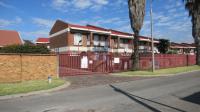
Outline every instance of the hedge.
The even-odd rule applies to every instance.
[[[43,46],[39,45],[41,46],[31,45],[26,44],[24,45],[11,45],[3,47],[0,48],[0,53],[26,53],[41,54],[49,54],[50,52],[50,50],[45,46]]]

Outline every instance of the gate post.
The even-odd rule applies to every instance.
[[[190,55],[186,54],[186,61],[188,67],[189,65],[189,56]]]
[[[60,65],[59,67],[60,64],[59,53],[60,52],[56,53],[57,63],[57,78],[59,78],[60,72]]]

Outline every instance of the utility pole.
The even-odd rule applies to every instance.
[[[155,70],[155,65],[154,52],[154,45],[153,32],[153,17],[152,4],[153,0],[150,0],[150,10],[151,24],[151,39],[152,43],[151,41],[152,55],[152,72],[156,71]]]

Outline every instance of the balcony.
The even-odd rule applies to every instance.
[[[107,47],[108,46],[108,42],[106,41],[94,41],[94,46],[102,46],[105,47],[103,46]]]
[[[120,48],[127,48],[132,49],[132,45],[130,44],[128,44],[120,43]]]

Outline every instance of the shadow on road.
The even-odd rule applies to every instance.
[[[131,94],[112,85],[109,86],[112,87],[115,91],[123,94],[136,102],[142,105],[150,110],[154,112],[163,112],[151,106],[146,103],[143,102],[137,99],[145,100],[159,105],[170,108],[171,109],[175,110],[179,112],[187,112],[185,111],[174,107],[164,104],[151,100],[145,98],[135,95]]]
[[[192,103],[194,103],[200,105],[200,92],[197,92],[193,94],[183,98],[181,99]]]

